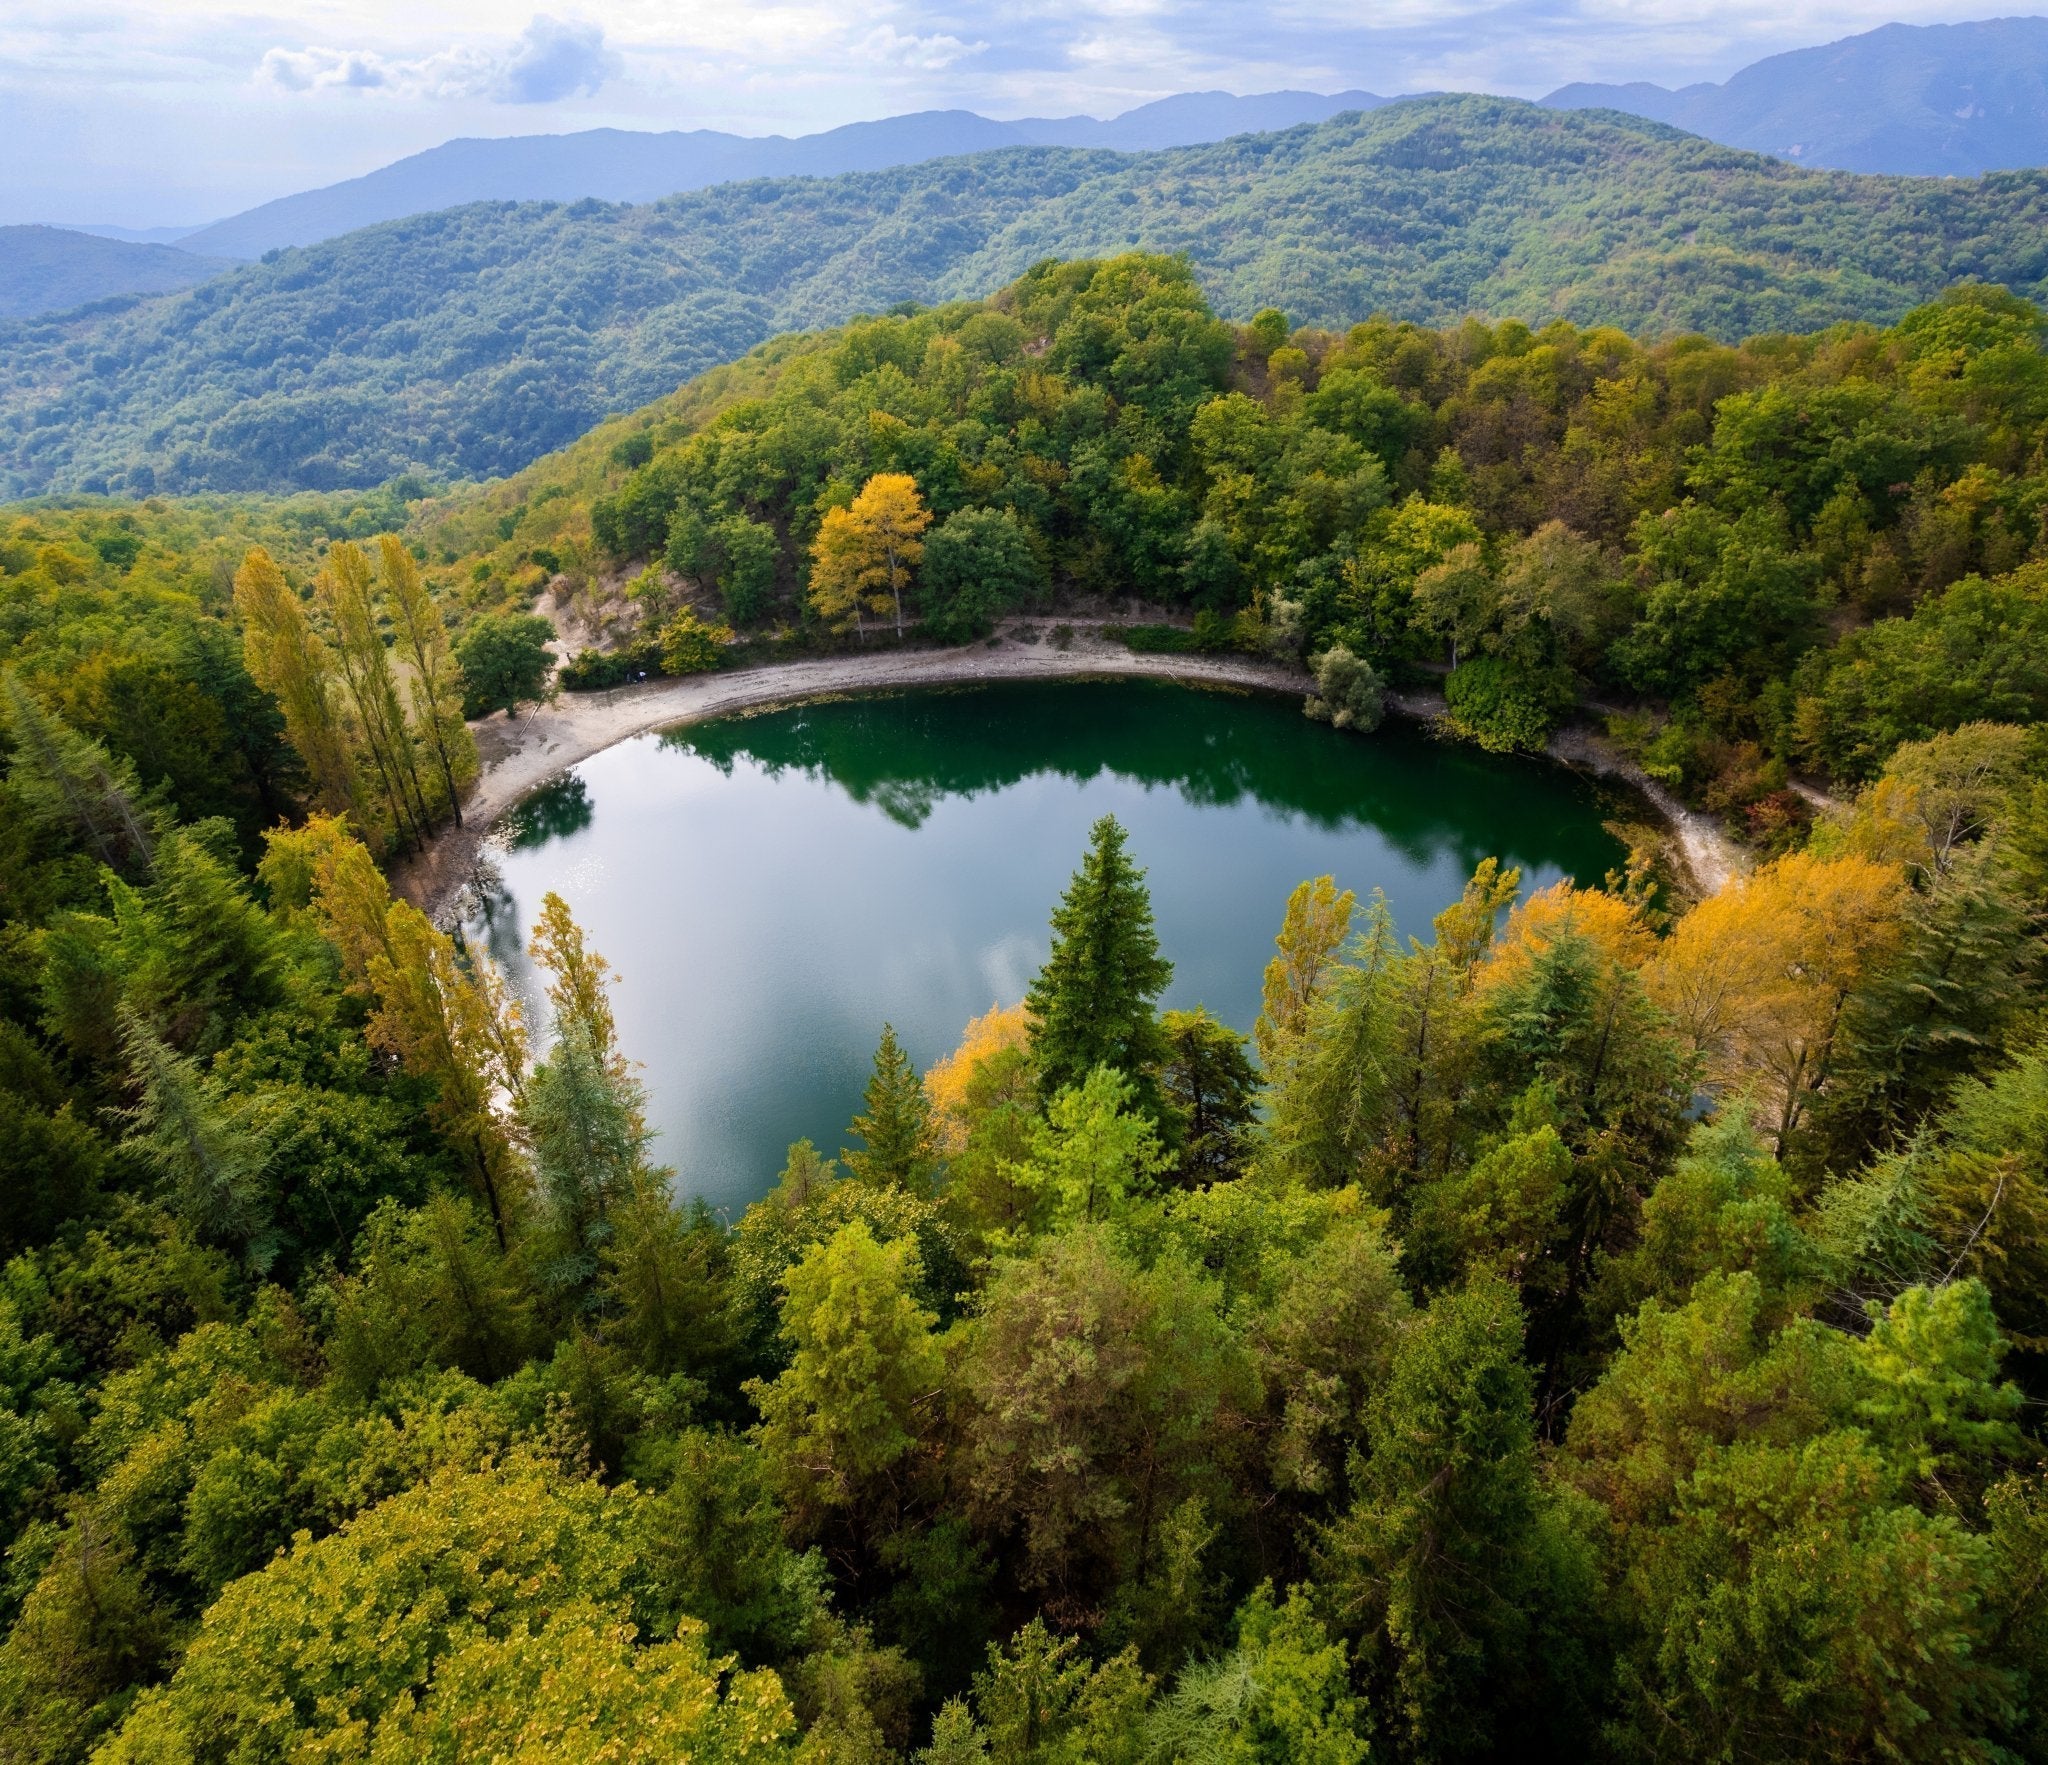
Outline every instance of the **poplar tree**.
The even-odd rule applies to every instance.
[[[330,547],[326,564],[314,581],[317,594],[335,630],[340,677],[357,726],[382,785],[394,825],[410,844],[423,840],[429,820],[419,784],[417,760],[383,639],[377,627],[368,560],[357,546],[343,540]]]
[[[842,1151],[843,1160],[856,1178],[874,1187],[899,1187],[919,1192],[929,1187],[932,1171],[932,1110],[918,1072],[903,1053],[891,1026],[885,1023],[864,1097],[865,1110],[853,1118],[850,1130],[865,1142],[865,1151]]]
[[[468,1162],[503,1249],[525,1176],[495,1102],[502,1093],[517,1102],[524,1088],[526,1040],[517,1004],[494,969],[478,959],[465,966],[451,940],[407,901],[390,901],[388,887],[364,848],[332,820],[272,841],[272,859],[309,864],[311,902],[329,939],[339,951],[350,987],[375,1001],[367,1032],[372,1045],[394,1056],[409,1073],[432,1080],[437,1093],[428,1113]]]
[[[603,957],[591,949],[561,895],[547,892],[529,946],[529,954],[551,977],[547,990],[557,1039],[547,1061],[535,1071],[519,1100],[519,1113],[562,1247],[555,1271],[558,1284],[587,1289],[598,1273],[598,1250],[612,1237],[611,1213],[649,1174],[646,1165],[645,1093],[617,1046],[616,1023],[607,991],[613,972]]]
[[[302,604],[267,551],[258,546],[247,554],[234,579],[234,601],[243,625],[245,663],[252,679],[278,703],[285,721],[287,738],[308,772],[319,807],[336,814],[355,809],[362,821],[359,781],[347,738],[332,701],[333,663],[331,652],[311,627]]]
[[[1044,1096],[1082,1084],[1097,1066],[1115,1067],[1134,1083],[1139,1108],[1156,1116],[1160,1105],[1154,1072],[1168,1051],[1153,1005],[1172,977],[1172,965],[1160,953],[1143,874],[1127,857],[1125,832],[1113,816],[1095,822],[1089,851],[1052,916],[1053,948],[1025,998],[1031,1049]]]
[[[553,890],[545,893],[529,946],[530,957],[552,975],[547,994],[559,1028],[578,1024],[596,1055],[607,1064],[617,1062],[616,1025],[608,994],[613,971],[604,957],[587,948],[582,931],[563,898]]]
[[[611,1071],[580,1021],[565,1024],[547,1060],[533,1073],[518,1113],[532,1150],[536,1174],[552,1216],[559,1247],[547,1270],[552,1285],[587,1291],[598,1273],[598,1249],[610,1236],[609,1215],[643,1169],[646,1139],[639,1085]]]
[[[1270,1072],[1285,1049],[1297,1041],[1307,1028],[1310,1010],[1329,979],[1355,911],[1356,898],[1352,891],[1337,891],[1333,877],[1326,875],[1299,883],[1288,899],[1280,932],[1275,937],[1277,953],[1264,970],[1261,1011],[1254,1027],[1260,1062]]]
[[[380,537],[381,585],[398,644],[409,669],[408,687],[415,741],[431,750],[440,772],[448,806],[458,827],[463,825],[459,791],[475,778],[478,764],[475,745],[462,716],[462,682],[443,620],[410,552],[395,535]]]

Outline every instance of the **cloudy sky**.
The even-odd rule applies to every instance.
[[[145,226],[204,222],[282,194],[354,175],[453,136],[559,132],[602,125],[794,134],[908,110],[958,106],[997,116],[1111,114],[1178,90],[1486,90],[1537,96],[1573,79],[1717,80],[1755,58],[1899,20],[1920,23],[1984,16],[1995,8],[1930,0],[1503,0],[1001,0],[997,3],[827,5],[821,0],[569,0],[530,18],[499,0],[301,0],[286,8],[254,0],[0,0],[0,221],[53,220]]]

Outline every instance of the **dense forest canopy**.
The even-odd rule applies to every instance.
[[[1364,696],[1450,667],[1451,708],[1470,734],[1499,747],[1538,747],[1578,697],[1622,709],[1613,730],[1660,777],[1718,810],[1746,812],[1759,838],[1795,839],[1808,813],[1791,770],[1865,781],[1897,745],[1981,716],[2030,723],[2048,709],[2044,440],[2048,378],[2040,313],[2003,290],[1964,284],[1886,330],[1862,325],[1722,346],[1694,336],[1645,345],[1609,328],[1365,324],[1339,335],[1268,312],[1242,328],[1216,320],[1186,264],[1132,256],[1094,265],[1043,265],[998,296],[777,343],[499,486],[426,505],[415,528],[423,550],[456,589],[479,598],[555,581],[652,632],[679,604],[752,630],[818,631],[817,563],[831,511],[856,509],[864,485],[907,475],[931,520],[904,595],[930,631],[955,639],[1064,596],[1142,597],[1191,611],[1217,644],[1362,663],[1344,689]]]
[[[900,303],[982,296],[1048,255],[1187,250],[1219,310],[1241,319],[1270,304],[1303,321],[1340,328],[1378,314],[1435,325],[1479,315],[1736,337],[1854,319],[1885,323],[1965,277],[2034,292],[2044,276],[2043,174],[2010,172],[1969,181],[1887,179],[1801,169],[1611,113],[1561,113],[1498,98],[1421,99],[1307,128],[1148,155],[1023,148],[839,178],[729,184],[647,205],[484,204],[386,224],[250,266],[182,296],[0,328],[0,493],[335,489],[418,469],[459,478],[511,471],[781,329],[835,322]]]
[[[2042,316],[2006,290],[1965,284],[1892,324],[1720,344],[1571,326],[1224,323],[1185,262],[1136,256],[1035,268],[1002,295],[779,343],[489,491],[12,508],[0,526],[0,1759],[41,1764],[503,1758],[875,1762],[1979,1760],[2047,1759],[2048,1058],[2041,1039],[2048,886]],[[1526,747],[1574,702],[1753,839],[1747,874],[1697,903],[1629,869],[1533,893],[1489,860],[1417,941],[1326,876],[1271,904],[1276,945],[1255,1024],[1157,1009],[1176,957],[1154,930],[1142,849],[1105,819],[1048,914],[1053,949],[1034,982],[920,1076],[887,1026],[843,1148],[796,1144],[773,1194],[725,1222],[661,1164],[602,960],[558,896],[532,922],[546,1006],[529,1024],[495,965],[393,892],[379,866],[453,813],[476,755],[463,721],[540,591],[623,608],[625,640],[696,668],[736,647],[894,645],[894,614],[945,634],[1134,590],[1187,613],[1199,641],[1308,659],[1324,716],[1366,731],[1387,684],[1442,678],[1454,733]],[[1818,768],[1836,796],[1815,812],[1792,768]]]

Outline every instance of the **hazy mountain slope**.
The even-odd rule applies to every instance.
[[[1219,141],[1241,133],[1276,131],[1324,121],[1346,112],[1371,110],[1399,100],[1357,90],[1328,95],[1291,90],[1243,97],[1220,91],[1183,94],[1151,103],[1104,122],[1085,117],[1056,120],[1029,119],[1001,126],[1013,128],[1033,144],[1107,148],[1122,151],[1144,151]]]
[[[1700,84],[1673,91],[1647,84],[1567,86],[1542,101],[1558,108],[1609,108],[1650,117],[1719,141],[1810,164],[1869,172],[1968,176],[1988,170],[2048,165],[2048,18],[2018,17],[1952,25],[1891,25],[1828,45],[1771,57],[1746,68],[1721,85]]]
[[[0,491],[326,487],[374,482],[406,468],[479,476],[511,470],[778,330],[999,288],[1039,258],[1144,249],[1188,252],[1222,311],[1240,317],[1272,302],[1302,321],[1341,326],[1380,311],[1435,322],[1476,313],[1617,323],[1642,332],[1700,329],[1727,337],[1897,315],[1954,280],[1976,276],[2037,293],[2048,269],[2048,174],[2009,174],[1974,182],[1875,179],[1796,168],[1637,121],[1490,99],[1421,99],[1314,127],[1137,157],[1033,147],[838,179],[731,184],[646,205],[483,205],[384,225],[258,264],[122,315],[0,327]]]
[[[180,241],[186,250],[255,259],[275,247],[312,244],[368,225],[480,201],[599,200],[638,203],[719,183],[763,177],[831,176],[912,164],[1005,146],[1045,145],[1142,151],[1219,140],[1235,134],[1292,127],[1388,102],[1371,94],[1281,92],[1245,97],[1209,92],[1175,96],[1105,121],[1085,117],[994,121],[964,110],[932,111],[855,124],[804,137],[744,137],[707,130],[655,133],[602,129],[570,134],[451,141],[358,178],[271,202],[202,229]]]
[[[187,288],[229,267],[226,263],[165,245],[130,243],[51,226],[23,225],[0,227],[0,318],[20,318],[61,311],[114,296],[158,293]]]

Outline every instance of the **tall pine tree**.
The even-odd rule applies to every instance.
[[[1122,1071],[1137,1087],[1136,1105],[1156,1117],[1160,1105],[1155,1071],[1168,1051],[1153,1005],[1172,977],[1172,964],[1161,956],[1142,871],[1127,856],[1125,830],[1107,815],[1094,824],[1089,852],[1052,916],[1053,941],[1050,954],[1026,996],[1031,1049],[1045,1095],[1082,1083],[1097,1065]]]
[[[850,1130],[866,1143],[863,1151],[844,1151],[842,1157],[856,1178],[874,1187],[900,1187],[921,1193],[929,1187],[932,1171],[932,1110],[918,1073],[900,1047],[891,1025],[885,1024],[875,1057],[873,1072],[864,1094],[865,1110],[854,1117]]]

